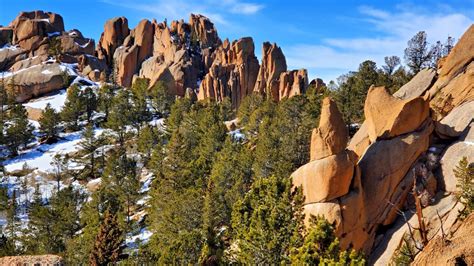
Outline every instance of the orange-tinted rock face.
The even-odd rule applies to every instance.
[[[310,160],[315,160],[339,153],[346,148],[348,137],[348,131],[342,116],[337,107],[335,102],[331,99],[327,97],[323,101],[319,125],[318,128],[314,129],[312,134],[310,148]]]
[[[214,61],[209,70],[209,72],[204,78],[200,86],[198,97],[200,100],[208,98],[221,101],[226,97],[230,98],[234,107],[238,107],[242,99],[253,91],[255,84],[259,68],[258,61],[254,54],[254,46],[252,38],[243,38],[236,41],[231,44],[226,40],[222,45],[215,53]]]
[[[125,39],[129,35],[128,20],[124,17],[118,17],[109,20],[105,23],[104,27],[104,31],[101,36],[97,49],[97,57],[100,59],[105,60],[108,65],[112,65],[113,58],[115,51],[118,47],[122,45]]]
[[[279,88],[272,85],[278,81],[281,73],[287,71],[287,66],[285,57],[280,47],[275,44],[271,44],[268,42],[264,42],[262,49],[262,60],[254,90],[254,92],[262,94],[268,93],[272,93],[272,87]],[[276,94],[278,95],[278,91]]]
[[[293,96],[303,94],[308,86],[308,82],[307,71],[306,69],[287,71],[280,74],[279,83],[279,100],[285,98],[289,98]]]
[[[418,97],[406,100],[402,100],[392,96],[389,93],[384,87],[371,87],[368,92],[364,108],[364,111],[367,123],[367,127],[370,141],[373,142],[378,138],[383,139],[394,137],[413,131],[428,117],[429,113],[428,103],[425,99]]]

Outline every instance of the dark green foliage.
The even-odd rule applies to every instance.
[[[166,86],[163,82],[159,81],[150,89],[150,93],[151,103],[153,107],[155,114],[161,117],[167,116],[169,114],[172,103],[173,105],[174,99],[175,97],[168,92],[168,88]]]
[[[83,103],[83,108],[84,108],[83,112],[85,112],[87,121],[90,123],[93,112],[96,111],[98,102],[97,97],[93,91],[92,87],[87,87],[81,92],[80,99]]]
[[[27,254],[64,254],[68,242],[73,238],[75,234],[80,228],[79,217],[81,208],[80,207],[86,200],[85,195],[81,192],[70,187],[61,190],[53,195],[50,200],[48,206],[43,202],[38,189],[29,212],[29,225],[25,232],[25,236],[23,240],[24,252]]]
[[[455,186],[459,189],[459,193],[457,193],[458,200],[462,202],[465,206],[465,209],[459,214],[463,217],[465,217],[469,214],[474,211],[474,163],[468,163],[467,157],[463,157],[459,162],[455,169],[453,169],[455,176],[457,180],[457,185]]]
[[[99,88],[97,100],[97,104],[98,110],[104,113],[105,115],[105,121],[107,121],[112,104],[112,102],[114,95],[114,91],[113,87],[107,84],[104,84]]]
[[[34,127],[29,123],[26,110],[21,104],[14,104],[9,113],[9,124],[6,130],[6,139],[7,145],[12,155],[17,155],[19,150],[21,146],[26,147],[29,142],[33,140],[34,136],[33,133]]]
[[[234,206],[232,217],[232,226],[235,235],[234,240],[237,247],[233,251],[232,257],[239,263],[248,264],[272,264],[289,263],[290,248],[300,245],[302,238],[301,234],[303,229],[302,209],[303,197],[299,190],[294,193],[291,192],[291,181],[289,178],[283,179],[279,179],[274,176],[266,178],[258,178],[252,185],[250,190],[243,199],[237,202]]]
[[[340,250],[339,241],[334,234],[334,227],[323,217],[319,217],[311,216],[310,221],[311,225],[306,234],[302,245],[292,250],[291,261],[292,265],[365,265],[365,260],[362,255],[359,254],[353,250],[349,252]]]
[[[50,57],[54,57],[56,61],[59,61],[59,58],[62,52],[61,41],[58,37],[53,37],[48,39],[48,54]]]
[[[226,135],[226,130],[222,120],[226,115],[221,113],[220,107],[214,103],[201,103],[191,106],[186,99],[177,100],[172,109],[170,125],[171,131],[171,137],[164,152],[155,151],[152,159],[153,171],[157,177],[153,186],[151,194],[151,203],[154,208],[150,210],[151,227],[156,233],[152,238],[150,244],[151,249],[159,259],[160,263],[177,263],[181,264],[196,263],[200,255],[203,242],[202,230],[203,226],[203,216],[202,211],[204,203],[203,196],[207,187],[207,180],[217,153],[221,148]],[[166,158],[159,162],[159,158]]]
[[[142,154],[142,158],[144,162],[145,166],[149,161],[150,159],[155,145],[160,144],[161,144],[162,140],[160,135],[154,127],[147,125],[141,130],[139,137],[138,135],[137,143],[137,147],[138,151]]]
[[[124,239],[122,230],[120,228],[117,219],[118,219],[117,215],[107,209],[105,212],[103,221],[101,223],[99,231],[95,239],[95,243],[89,258],[89,265],[97,266],[98,265],[108,265],[117,262],[122,252]]]
[[[128,90],[120,90],[116,96],[113,99],[109,115],[107,122],[105,126],[113,130],[117,137],[117,141],[122,147],[125,142],[126,131],[126,127],[132,124],[133,116],[132,93]]]
[[[78,124],[80,116],[83,112],[84,106],[84,102],[81,96],[81,92],[79,87],[75,84],[67,88],[67,97],[64,105],[62,110],[60,114],[62,121],[64,121],[67,129],[74,131],[79,129]]]
[[[92,124],[88,124],[84,129],[82,133],[82,140],[78,143],[84,153],[77,161],[84,166],[83,170],[82,170],[80,175],[80,179],[87,180],[97,178],[98,174],[99,167],[96,165],[101,163],[101,160],[97,160],[99,156],[96,153],[100,146],[104,145],[104,140],[100,137],[96,137]]]
[[[43,111],[39,120],[40,127],[39,130],[43,137],[47,143],[51,143],[57,140],[59,132],[59,127],[58,127],[60,120],[59,114],[51,107],[50,103],[48,103]]]

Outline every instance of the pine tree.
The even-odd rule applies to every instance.
[[[238,247],[234,250],[230,256],[235,258],[237,263],[250,264],[265,264],[288,263],[291,248],[295,247],[300,245],[302,240],[301,233],[303,232],[302,195],[297,189],[296,193],[291,193],[291,180],[287,178],[283,180],[279,180],[273,176],[256,179],[249,191],[244,198],[235,204],[232,215],[232,227],[235,233],[234,240]]]
[[[118,261],[120,256],[122,252],[124,239],[123,238],[123,234],[118,224],[117,220],[117,216],[109,210],[106,210],[105,212],[103,221],[101,223],[100,228],[95,240],[94,247],[90,255],[89,260],[89,264],[94,266],[97,265],[107,265],[112,264]]]
[[[97,97],[91,87],[87,87],[81,92],[80,97],[80,99],[83,103],[84,109],[86,116],[87,120],[90,124],[92,116],[93,112],[97,110]]]
[[[118,94],[114,98],[112,102],[112,107],[105,127],[112,129],[117,136],[117,142],[122,146],[124,145],[125,141],[126,132],[127,126],[131,125],[133,117],[132,118],[133,112],[132,114],[133,107],[131,103],[131,98],[132,96],[130,90],[120,90]]]
[[[29,142],[34,138],[33,132],[34,128],[28,120],[26,109],[20,104],[15,104],[10,111],[9,116],[9,125],[6,132],[7,145],[12,155],[17,155],[18,151],[21,146],[26,147]]]
[[[347,251],[341,251],[339,245],[339,241],[334,234],[334,227],[323,217],[318,217],[312,216],[310,219],[311,226],[304,238],[303,244],[299,247],[292,250],[291,261],[292,265],[365,265],[365,259],[359,254],[352,250],[349,254]]]
[[[164,83],[160,81],[159,81],[150,89],[151,103],[156,115],[160,117],[164,117],[168,115],[169,113],[174,100],[174,98],[170,93],[169,95],[168,89]]]
[[[137,147],[138,151],[142,154],[143,161],[146,166],[151,157],[152,150],[153,150],[155,145],[161,141],[154,130],[151,126],[147,125],[142,129],[140,134],[137,140]]]
[[[432,57],[432,53],[428,46],[427,35],[425,31],[420,31],[414,36],[409,40],[407,44],[409,46],[405,49],[405,53],[404,57],[406,62],[408,66],[411,70],[414,75],[418,73],[422,69],[429,66],[430,61]]]
[[[7,222],[3,229],[3,232],[8,239],[14,243],[19,239],[20,230],[20,220],[18,215],[18,211],[17,192],[15,189],[12,194],[12,196],[9,201],[8,208],[6,211],[6,222]],[[16,250],[15,248],[15,252],[16,254]]]
[[[133,96],[132,95],[133,104],[132,117],[131,115],[132,120],[131,122],[137,131],[139,136],[142,123],[151,120],[151,115],[148,109],[148,80],[139,78],[134,83],[132,86],[132,90]]]
[[[105,121],[107,121],[109,116],[109,114],[114,96],[114,92],[113,87],[107,84],[104,84],[99,88],[97,102],[99,112],[100,111],[104,113],[105,115]]]
[[[86,180],[92,179],[97,177],[98,166],[95,166],[99,163],[97,159],[96,152],[103,143],[103,139],[101,137],[97,138],[94,131],[92,124],[88,124],[85,128],[82,133],[82,139],[78,144],[81,148],[85,154],[80,159],[79,157],[78,162],[84,166],[84,168],[81,173],[81,179]]]
[[[64,121],[68,130],[74,131],[78,129],[78,121],[83,112],[84,108],[84,102],[82,98],[80,89],[78,85],[74,84],[68,88],[66,101],[60,114],[62,121]]]
[[[457,194],[458,200],[465,204],[466,208],[460,213],[462,217],[466,216],[470,213],[474,211],[474,163],[468,163],[467,157],[463,157],[459,162],[455,169],[453,169],[456,178],[458,182],[456,186],[459,191]]]
[[[68,154],[64,155],[58,153],[54,155],[53,159],[50,164],[54,167],[54,175],[57,185],[57,192],[59,193],[60,190],[61,182],[68,173],[69,167],[69,156]]]
[[[59,129],[58,125],[60,120],[59,115],[51,106],[49,102],[43,111],[39,120],[40,127],[39,130],[43,137],[46,141],[48,143],[52,143],[56,141],[58,137],[59,133]]]

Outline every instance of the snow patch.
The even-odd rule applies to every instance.
[[[48,103],[50,104],[52,108],[59,112],[63,106],[67,97],[66,89],[63,89],[56,93],[48,96],[42,97],[24,104],[22,104],[26,107],[34,108],[39,109],[44,109]]]

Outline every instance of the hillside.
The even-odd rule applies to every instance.
[[[473,244],[465,235],[472,231],[472,192],[474,152],[474,25],[470,26],[453,47],[446,45],[446,52],[432,57],[416,71],[397,64],[380,67],[368,59],[338,84],[309,79],[306,69],[289,70],[283,50],[275,43],[263,42],[261,62],[256,58],[253,38],[246,37],[233,41],[221,40],[213,23],[203,15],[191,14],[188,21],[141,21],[131,30],[125,16],[107,20],[99,41],[84,37],[78,29],[65,30],[62,16],[49,12],[21,12],[7,27],[0,27],[1,172],[0,187],[1,263],[31,263],[52,260],[56,263],[101,265],[114,262],[152,264],[274,264],[278,263],[309,264],[327,263],[384,265],[410,263],[427,266],[432,258],[437,264],[472,263]]]

